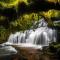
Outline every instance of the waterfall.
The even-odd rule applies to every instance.
[[[41,19],[37,22],[35,23],[35,27],[37,25],[37,28],[35,29],[26,30],[23,32],[24,31],[13,33],[15,34],[10,34],[8,41],[9,43],[16,44],[29,44],[32,45],[30,44],[37,45],[41,46],[39,45],[44,46],[48,46],[50,44],[48,43],[55,42],[56,42],[57,34],[56,35],[56,30],[48,27],[47,24],[48,24],[44,19],[43,17],[42,19]],[[38,23],[39,24],[37,24],[37,23]]]

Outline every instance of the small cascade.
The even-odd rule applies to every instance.
[[[45,18],[40,19],[37,23],[36,21],[35,27],[36,25],[37,27],[38,28],[34,29],[27,30],[23,32],[24,31],[18,32],[17,32],[14,34],[10,34],[8,41],[9,43],[16,44],[30,44],[31,46],[31,44],[35,45],[48,46],[50,44],[48,43],[55,42],[56,42],[57,35],[56,30],[48,27],[47,26],[48,23],[43,19]]]

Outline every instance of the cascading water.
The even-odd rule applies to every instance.
[[[26,46],[24,45],[29,46],[36,45],[36,46],[40,45],[38,46],[48,46],[50,44],[48,43],[55,42],[56,42],[57,34],[56,35],[56,30],[51,28],[49,28],[47,27],[47,23],[44,19],[43,17],[42,20],[41,18],[38,22],[34,23],[36,24],[34,25],[38,27],[35,29],[33,29],[27,30],[23,32],[21,31],[22,32],[17,32],[14,34],[12,34],[9,36],[8,43],[15,44],[20,44],[22,46]],[[38,24],[37,25],[37,23],[38,23]]]

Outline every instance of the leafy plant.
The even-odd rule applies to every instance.
[[[24,30],[32,28],[30,27],[33,26],[34,22],[39,20],[37,19],[40,18],[38,19],[42,18],[37,16],[39,15],[36,13],[32,13],[28,14],[24,14],[23,16],[21,16],[16,20],[11,22],[10,25],[11,30],[12,28],[18,30]]]

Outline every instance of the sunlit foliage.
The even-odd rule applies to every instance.
[[[53,26],[54,24],[53,25],[53,20],[50,18],[60,18],[60,11],[59,10],[55,10],[53,9],[45,12],[44,11],[40,13],[41,15],[45,17],[47,22],[48,22],[48,26]]]
[[[0,5],[2,5],[4,7],[10,8],[10,7],[18,5],[20,3],[25,2],[23,3],[28,4],[27,0],[0,0]]]
[[[29,14],[25,14],[22,16],[21,16],[16,20],[11,22],[10,25],[11,30],[12,28],[15,29],[17,28],[17,30],[23,30],[30,29],[32,25],[33,25],[35,21],[38,21],[38,17],[40,20],[41,16],[39,16],[39,18],[37,13],[33,13]]]
[[[45,1],[56,3],[60,3],[60,0],[47,0]]]
[[[0,6],[1,5],[4,7],[11,8],[9,7],[16,6],[18,4],[19,0],[1,0],[0,2]]]
[[[43,14],[46,18],[50,18],[54,17],[59,18],[60,16],[60,11],[59,10],[55,10],[53,9],[46,12],[43,12]]]

